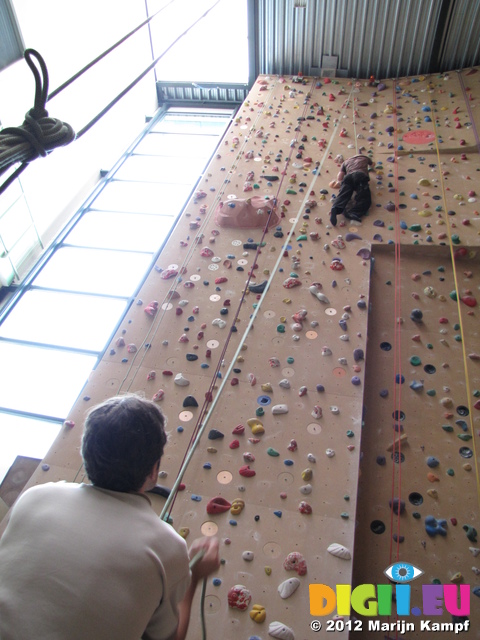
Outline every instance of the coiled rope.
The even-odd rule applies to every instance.
[[[75,139],[75,133],[71,126],[55,118],[50,117],[45,107],[48,94],[48,71],[45,62],[39,53],[32,49],[26,49],[24,53],[25,59],[35,77],[35,96],[34,107],[27,112],[23,124],[18,127],[8,127],[0,131],[0,175],[10,167],[18,162],[22,163],[12,176],[7,180],[8,184],[19,175],[28,164],[40,156],[44,157],[56,147],[65,146]],[[34,62],[33,57],[39,63],[42,78]]]
[[[56,148],[65,146],[75,139],[75,132],[70,125],[55,118],[49,117],[48,112],[45,108],[48,94],[48,75],[47,66],[41,55],[33,49],[25,49],[24,56],[26,61],[32,72],[35,79],[35,100],[33,108],[25,114],[25,119],[21,127],[8,127],[0,132],[0,175],[15,163],[21,162],[26,165],[40,156],[44,157]],[[42,78],[34,62],[34,57],[40,66]]]

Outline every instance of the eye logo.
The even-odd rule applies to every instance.
[[[388,567],[384,572],[389,579],[397,583],[405,584],[417,578],[424,573],[424,572],[413,565],[405,562],[396,562]]]

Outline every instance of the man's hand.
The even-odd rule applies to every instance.
[[[216,571],[220,565],[219,550],[219,542],[217,537],[203,537],[194,541],[190,547],[189,554],[191,560],[199,551],[203,551],[204,553],[203,557],[199,559],[191,569],[193,580],[198,581],[206,577]]]

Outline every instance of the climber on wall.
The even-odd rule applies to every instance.
[[[358,154],[343,162],[337,177],[336,187],[340,186],[340,191],[333,204],[330,214],[331,225],[336,226],[337,222],[337,216],[342,214],[348,219],[357,222],[361,222],[361,218],[366,214],[371,204],[371,195],[369,185],[369,166],[373,165],[372,159],[362,154]],[[345,210],[352,197],[355,192],[355,202],[349,211]]]

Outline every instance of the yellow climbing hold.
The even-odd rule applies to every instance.
[[[425,178],[421,178],[418,182],[417,184],[421,186],[430,186],[430,184],[431,184],[429,180]]]
[[[208,447],[207,450],[208,453],[217,453],[217,449],[214,447]]]
[[[269,566],[265,566],[265,572],[267,576],[270,576],[272,572],[272,568]]]
[[[231,506],[230,511],[232,515],[236,515],[240,514],[243,509],[245,505],[244,501],[238,498],[233,501]]]
[[[266,612],[265,608],[261,605],[255,604],[249,614],[252,620],[256,622],[257,623],[261,623],[265,621],[266,617]]]
[[[181,537],[185,539],[186,539],[190,532],[190,529],[187,527],[181,527],[178,532]]]
[[[287,304],[291,304],[292,301],[290,300],[292,299],[286,298],[284,300],[283,298],[283,303]]]
[[[422,217],[430,217],[432,214],[432,212],[428,210],[422,210],[418,212],[418,215]]]
[[[272,383],[265,383],[261,385],[261,389],[266,392],[273,392],[273,388],[271,384]]]
[[[258,419],[254,418],[250,418],[252,419],[247,420],[247,424],[251,427],[252,433],[255,435],[260,435],[266,432],[262,424]]]
[[[313,472],[311,468],[308,468],[304,470],[301,475],[303,480],[306,481],[307,481],[311,480],[313,476]]]

